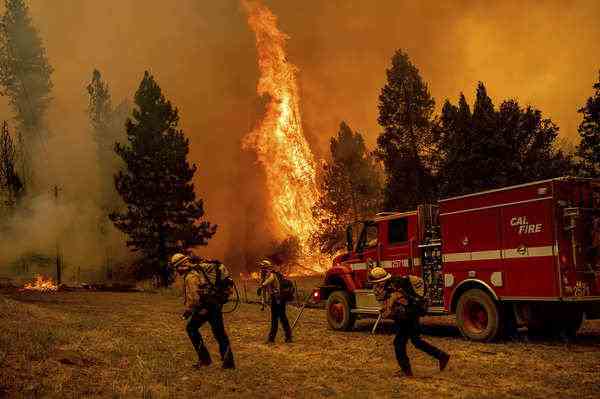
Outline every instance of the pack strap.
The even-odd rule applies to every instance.
[[[207,274],[205,270],[204,271],[204,267],[201,266],[197,269],[201,269],[200,270],[204,276],[209,285],[213,288],[216,288],[214,284],[210,281],[210,279]],[[217,280],[218,278],[220,273],[217,272]],[[217,270],[218,272],[218,267]]]

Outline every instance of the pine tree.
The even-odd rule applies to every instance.
[[[28,182],[32,179],[31,160],[32,155],[31,151],[35,144],[44,139],[44,117],[50,101],[50,93],[52,88],[51,75],[53,70],[49,63],[40,37],[32,22],[27,5],[24,0],[5,0],[5,14],[1,17],[0,28],[0,85],[2,89],[2,95],[8,96],[10,105],[14,111],[17,124],[17,141],[20,158],[20,164],[21,173]]]
[[[437,179],[439,194],[444,197],[463,193],[464,188],[469,186],[472,180],[471,159],[473,151],[472,115],[468,103],[461,92],[458,107],[452,104],[447,99],[444,104],[438,128],[440,132],[437,142],[438,148]]]
[[[127,246],[142,253],[144,258],[143,266],[148,274],[159,277],[162,285],[169,284],[168,256],[176,252],[189,253],[193,247],[206,244],[216,231],[216,225],[212,225],[207,221],[200,221],[204,214],[203,201],[196,198],[192,181],[197,166],[188,164],[189,141],[178,127],[179,118],[178,112],[164,96],[152,75],[146,72],[135,95],[135,108],[132,113],[133,118],[126,121],[127,144],[116,143],[115,150],[125,163],[125,169],[120,171],[115,177],[116,188],[127,206],[127,210],[120,212],[114,212],[110,216],[116,227],[128,235]]]
[[[542,117],[541,111],[529,106],[524,109],[514,100],[503,101],[497,112],[482,82],[477,87],[474,109],[472,115],[462,93],[457,108],[447,100],[442,110],[438,145],[440,157],[438,173],[439,196],[444,197],[464,194],[568,174],[572,169],[570,156],[557,148],[558,127],[550,120]]]
[[[550,119],[544,118],[541,111],[531,106],[522,108],[516,100],[506,100],[500,106],[498,113],[498,126],[503,142],[503,153],[498,152],[500,165],[496,167],[502,171],[503,180],[497,183],[504,185],[522,183],[570,174],[573,168],[571,157],[558,148],[557,142],[559,129]]]
[[[581,140],[577,150],[577,155],[581,158],[578,167],[581,175],[591,177],[600,177],[600,71],[598,82],[593,85],[594,93],[587,101],[584,107],[581,108],[577,111],[583,115],[583,119],[578,129]]]
[[[353,131],[346,123],[342,121],[337,136],[331,139],[330,144],[331,160],[324,164],[320,187],[321,196],[313,209],[313,214],[321,222],[322,228],[313,236],[313,242],[320,247],[322,252],[334,253],[344,242],[344,231],[346,224],[368,217],[377,211],[381,202],[381,180],[378,171],[378,166],[366,147],[362,135]]]
[[[379,116],[378,121],[384,130],[377,139],[376,157],[382,161],[387,176],[384,193],[385,197],[385,208],[389,210],[401,210],[412,209],[418,204],[433,199],[432,156],[431,152],[434,142],[433,126],[434,128],[433,114],[435,103],[429,92],[427,85],[422,79],[417,68],[411,63],[407,54],[400,50],[393,55],[391,68],[387,70],[387,84],[382,88],[379,98]]]
[[[101,183],[100,192],[100,204],[102,209],[109,210],[115,210],[119,199],[113,185],[113,176],[120,167],[119,159],[114,152],[115,143],[123,140],[125,135],[124,128],[127,107],[125,102],[113,110],[109,86],[102,78],[101,74],[96,68],[92,75],[92,79],[87,88],[89,98],[88,113],[94,139],[97,145],[97,152]]]
[[[487,94],[487,90],[482,82],[479,82],[476,91],[476,96],[473,111],[471,126],[472,135],[470,161],[471,167],[476,166],[471,176],[471,190],[477,191],[499,186],[504,179],[503,171],[498,163],[499,159],[499,155],[505,155],[504,142],[498,129],[497,116],[492,100]]]

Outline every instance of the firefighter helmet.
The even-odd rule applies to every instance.
[[[271,261],[267,259],[263,259],[259,264],[260,269],[272,269],[273,267],[273,265]]]
[[[374,283],[380,283],[386,281],[391,278],[391,274],[390,274],[381,267],[375,267],[369,271],[369,282]]]
[[[180,253],[175,253],[171,258],[171,267],[174,268],[184,265],[185,262],[190,260],[190,258],[189,257],[185,255]]]

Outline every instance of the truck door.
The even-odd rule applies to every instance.
[[[354,253],[355,255],[351,261],[350,259],[351,267],[355,274],[355,281],[359,288],[364,288],[367,280],[368,271],[372,268],[380,264],[380,257],[379,250],[380,248],[379,231],[377,223],[370,221],[364,222],[362,230],[357,241]]]
[[[383,244],[382,259],[382,266],[387,269],[392,275],[402,275],[411,274],[420,275],[420,262],[416,256],[416,233],[415,229],[414,216],[407,216],[387,221],[385,232],[385,243]]]

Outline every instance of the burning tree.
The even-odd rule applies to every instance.
[[[178,127],[179,118],[178,112],[165,97],[151,74],[146,71],[135,96],[135,108],[132,114],[134,118],[126,121],[127,145],[116,143],[115,150],[127,166],[115,176],[115,187],[127,206],[125,211],[111,213],[110,217],[116,227],[128,235],[127,246],[142,253],[143,259],[141,264],[147,274],[159,277],[161,285],[167,285],[170,280],[167,264],[168,256],[176,252],[189,253],[190,249],[199,245],[206,245],[208,241],[216,232],[216,225],[212,225],[207,221],[200,221],[204,214],[203,201],[196,198],[192,181],[197,166],[188,164],[189,141]]]

